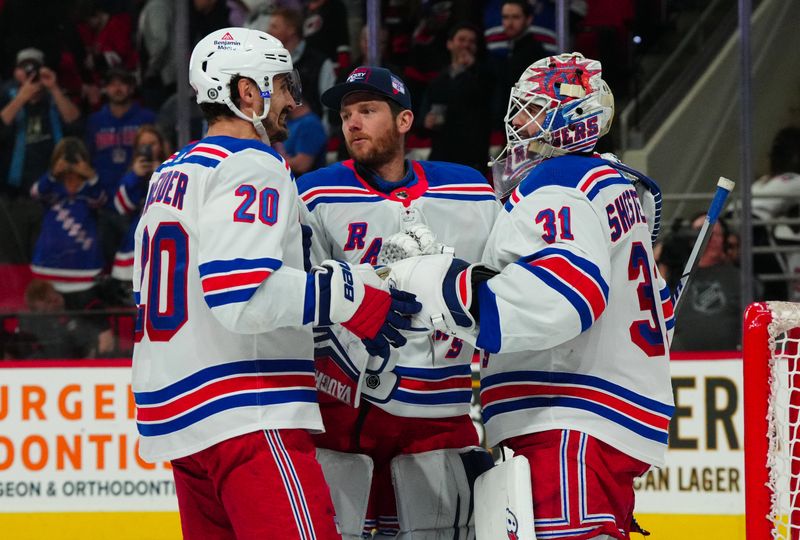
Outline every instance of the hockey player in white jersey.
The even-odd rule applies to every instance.
[[[672,310],[668,291],[655,266],[651,245],[656,216],[646,212],[634,186],[622,172],[625,166],[591,153],[598,138],[608,131],[613,115],[613,96],[602,78],[601,64],[576,53],[545,58],[530,65],[512,89],[506,117],[509,155],[496,186],[513,188],[488,240],[482,263],[497,269],[493,276],[474,264],[452,279],[447,271],[452,265],[441,255],[440,285],[430,286],[434,260],[402,263],[393,270],[394,280],[417,292],[425,313],[438,313],[448,331],[494,354],[481,367],[481,398],[488,445],[507,446],[530,462],[535,533],[539,538],[626,539],[633,528],[634,478],[663,463],[673,405],[669,368],[669,333],[672,327]],[[532,538],[530,530],[519,537]]]
[[[288,165],[267,143],[286,138],[285,117],[299,98],[299,83],[288,51],[270,34],[241,28],[227,28],[213,32],[196,45],[189,64],[190,80],[209,125],[208,136],[183,148],[158,168],[151,178],[142,217],[136,231],[134,285],[138,313],[133,362],[133,384],[142,457],[147,461],[172,460],[184,538],[191,539],[327,539],[342,538],[336,529],[330,495],[315,454],[311,432],[322,431],[314,380],[312,326],[339,323],[386,354],[390,342],[400,345],[404,339],[392,325],[408,326],[401,314],[419,309],[410,296],[381,289],[378,276],[357,273],[346,262],[324,261],[310,275],[304,271],[297,192]]]
[[[472,538],[472,480],[492,463],[486,451],[476,448],[478,438],[470,417],[472,346],[441,332],[419,333],[408,338],[408,344],[392,351],[388,363],[372,357],[359,408],[351,407],[358,382],[355,371],[346,367],[362,364],[368,353],[360,342],[348,338],[347,332],[333,327],[317,333],[316,348],[318,386],[325,433],[316,437],[320,447],[335,451],[320,453],[345,538],[356,538],[376,527],[380,537],[421,538]],[[450,249],[465,261],[478,262],[493,223],[501,209],[487,180],[473,169],[456,164],[405,159],[404,137],[413,123],[410,95],[403,81],[389,70],[367,66],[356,68],[345,81],[322,94],[323,104],[341,113],[343,133],[351,159],[304,175],[298,181],[298,189],[308,211],[306,220],[312,229],[313,261],[339,257],[353,264],[386,262],[395,258]],[[369,491],[369,507],[343,508],[351,488],[364,495]],[[342,463],[373,466],[371,487],[368,474],[360,475]]]

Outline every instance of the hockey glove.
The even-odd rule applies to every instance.
[[[376,352],[378,356],[388,358],[390,344],[398,348],[407,342],[397,329],[410,329],[411,323],[407,317],[420,311],[421,306],[412,295],[401,291],[386,291],[387,285],[375,273],[369,265],[361,265],[354,267],[343,261],[327,260],[311,270],[316,301],[313,321],[316,326],[327,326],[338,323],[364,341],[370,351]]]
[[[488,279],[498,273],[494,269],[478,264],[470,264],[451,255],[442,254],[416,257],[403,260],[391,265],[391,272],[388,278],[389,285],[413,293],[422,304],[421,311],[410,318],[414,329],[438,330],[465,340],[474,345],[478,331],[479,313],[477,304],[473,305],[474,291],[478,283]]]
[[[380,264],[387,265],[411,257],[425,255],[448,253],[453,254],[454,249],[437,241],[434,233],[425,224],[417,223],[402,231],[391,235],[384,241],[378,259]]]

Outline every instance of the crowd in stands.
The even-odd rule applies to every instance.
[[[67,314],[74,328],[93,327],[91,342],[74,344],[67,338],[59,351],[36,343],[36,335],[49,333],[33,314],[131,308],[130,281],[133,259],[132,239],[147,180],[154,169],[176,149],[175,3],[171,0],[64,0],[48,3],[47,9],[29,0],[0,0],[0,224],[0,268],[6,287],[0,286],[0,310],[33,316],[5,318],[0,329],[0,358],[126,354],[119,337],[106,333],[115,324]],[[412,96],[415,122],[407,147],[425,147],[431,159],[463,163],[485,172],[491,145],[501,145],[508,90],[531,61],[557,51],[554,0],[383,0],[379,45],[382,65],[403,76]],[[343,159],[339,118],[322,108],[318,95],[366,61],[366,3],[362,0],[189,0],[189,48],[212,30],[229,26],[245,26],[269,32],[283,41],[303,81],[304,105],[295,109],[289,121],[291,137],[279,147],[297,175],[323,166],[336,149]],[[647,2],[595,0],[570,1],[571,42],[587,56],[599,59],[619,101],[629,90],[625,77],[630,61],[630,35],[654,32]],[[191,138],[201,138],[205,127],[198,109],[192,102]]]

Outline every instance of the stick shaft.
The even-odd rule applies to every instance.
[[[679,307],[682,305],[681,299],[691,277],[694,272],[710,238],[714,225],[718,219],[721,212],[724,207],[726,199],[734,187],[734,183],[726,178],[720,177],[715,194],[708,211],[706,217],[680,279],[673,296],[674,312],[676,319]]]

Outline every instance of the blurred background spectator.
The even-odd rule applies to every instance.
[[[135,70],[138,64],[138,58],[131,38],[134,34],[133,22],[129,13],[115,9],[116,2],[112,0],[83,0],[79,5],[79,21],[77,28],[84,46],[83,68],[88,71],[88,80],[85,89],[85,96],[91,108],[95,109],[101,104],[100,95],[97,90],[104,80],[109,69],[120,68],[129,71]]]
[[[740,270],[729,257],[728,239],[731,233],[724,219],[720,218],[714,225],[705,251],[700,258],[694,275],[687,288],[683,293],[686,297],[681,300],[682,305],[676,319],[675,332],[671,349],[680,351],[735,350],[739,347],[741,331],[740,288]],[[693,235],[682,237],[686,239],[692,238],[684,252],[689,252],[706,217],[705,213],[695,217],[689,224]],[[670,276],[675,282],[675,273],[671,272]]]
[[[190,33],[190,46],[192,47],[201,39],[213,31],[222,28],[230,26],[230,11],[225,0],[192,0],[189,23]]]
[[[145,106],[154,110],[158,109],[169,96],[176,92],[176,69],[174,55],[174,34],[172,30],[175,12],[173,0],[145,0],[138,22],[138,31],[137,48],[140,59],[140,76],[142,91],[142,101]]]
[[[121,178],[131,162],[135,136],[141,125],[155,123],[156,117],[154,112],[143,107],[134,100],[136,85],[134,76],[126,70],[114,68],[107,71],[103,89],[107,102],[100,110],[90,116],[87,123],[86,136],[87,145],[90,151],[93,165],[97,171],[102,186],[110,196],[114,194]]]
[[[157,167],[166,160],[169,151],[164,137],[156,126],[149,124],[139,126],[134,143],[134,151],[130,169],[122,178],[114,198],[114,207],[121,216],[126,216],[129,220],[128,230],[121,245],[115,254],[111,274],[113,290],[107,292],[107,303],[114,305],[132,305],[132,285],[134,250],[134,235],[145,199],[150,178]]]
[[[99,305],[80,307],[86,309],[86,313],[65,312],[65,301],[63,295],[56,290],[51,282],[35,279],[27,286],[25,297],[28,312],[20,315],[14,351],[16,358],[45,359],[73,359],[103,357],[114,351],[115,343],[114,335],[102,312],[98,312],[93,316],[91,312],[99,309]]]
[[[348,28],[348,11],[342,0],[308,0],[306,15],[303,25],[303,35],[308,46],[321,52],[335,63],[337,70],[345,69],[351,62],[350,34]]]
[[[321,167],[325,165],[327,142],[327,135],[321,119],[304,103],[292,110],[286,123],[289,130],[289,136],[282,144],[282,153],[286,158],[293,172],[296,177]]]
[[[780,130],[774,138],[769,156],[769,173],[755,181],[752,186],[752,213],[755,218],[762,220],[800,216],[800,127],[787,127]],[[755,226],[753,230],[753,241],[755,246],[783,246],[788,245],[800,246],[800,226],[779,224]],[[797,253],[777,254],[764,253],[754,255],[754,272],[761,273],[786,274],[796,272],[800,266],[800,257]],[[786,299],[789,292],[785,281],[767,281],[765,285],[765,300],[779,300]],[[794,291],[799,282],[791,283],[792,296],[796,298]]]
[[[501,18],[504,35],[507,41],[507,48],[504,55],[500,55],[495,51],[495,79],[496,86],[494,92],[492,126],[497,127],[502,125],[508,99],[508,91],[517,81],[527,67],[532,63],[530,59],[537,59],[545,57],[547,53],[529,30],[533,20],[532,6],[525,0],[503,0],[501,7]]]
[[[106,207],[99,214],[100,235],[103,260],[111,261],[124,238],[127,228],[127,219],[122,218],[113,208],[113,202],[120,180],[127,170],[132,159],[135,137],[140,126],[157,122],[155,113],[143,107],[134,100],[136,88],[135,79],[131,73],[119,68],[111,68],[106,73],[104,92],[107,102],[101,109],[90,116],[87,123],[86,140],[90,152],[92,164],[98,174],[100,186],[105,195]]]
[[[0,261],[19,263],[29,263],[42,218],[41,206],[29,200],[27,195],[32,185],[47,169],[47,165],[55,146],[65,135],[78,134],[80,129],[80,111],[59,86],[55,72],[44,64],[44,54],[36,48],[25,48],[16,53],[12,80],[0,87],[0,211],[8,226],[0,244]]]
[[[482,56],[481,32],[470,23],[460,23],[452,27],[446,45],[451,61],[429,85],[421,111],[424,127],[432,132],[430,159],[465,164],[485,173],[489,156],[490,110],[486,105],[491,99],[491,76]]]
[[[34,277],[51,282],[57,291],[64,295],[68,309],[81,309],[95,297],[94,285],[97,277],[103,269],[104,263],[98,236],[97,221],[97,209],[105,204],[106,195],[90,162],[89,153],[81,140],[74,137],[66,137],[60,141],[53,152],[50,169],[31,189],[32,198],[40,201],[46,210],[40,234],[35,246],[31,267]]]
[[[271,15],[267,32],[280,40],[291,55],[294,68],[299,72],[302,85],[303,101],[318,117],[322,118],[324,113],[320,98],[321,94],[335,83],[335,69],[333,61],[322,52],[310,46],[303,38],[303,17],[301,12],[286,8],[276,8]]]
[[[0,138],[3,144],[1,165],[5,180],[3,186],[5,192],[14,195],[28,190],[33,182],[46,170],[48,159],[56,143],[67,133],[77,131],[81,112],[62,90],[58,84],[56,73],[44,64],[44,54],[38,49],[28,48],[18,51],[12,81],[5,85],[0,96],[0,119],[2,123]]]

